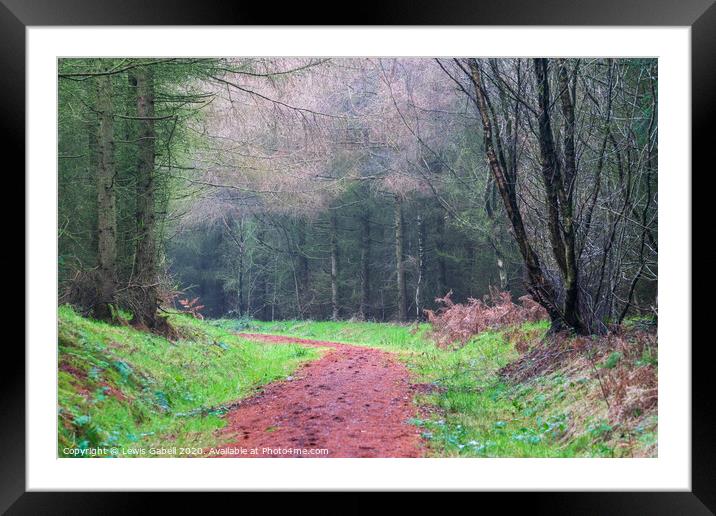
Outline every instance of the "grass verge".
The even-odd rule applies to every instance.
[[[321,351],[296,345],[268,346],[239,338],[223,328],[180,314],[170,315],[170,323],[183,337],[175,342],[125,326],[115,326],[82,317],[68,306],[60,306],[59,311],[58,373],[58,457],[91,456],[91,450],[105,449],[108,456],[126,457],[138,455],[144,449],[144,456],[193,456],[198,448],[223,445],[218,429],[225,425],[221,416],[227,409],[226,404],[253,395],[260,386],[286,377],[302,363],[319,357]]]
[[[501,372],[517,365],[530,367],[530,353],[541,340],[548,327],[547,322],[529,323],[504,331],[489,331],[478,334],[457,350],[436,347],[429,334],[429,324],[403,325],[363,322],[340,322],[219,320],[211,323],[226,330],[286,335],[369,346],[397,353],[411,371],[413,382],[420,384],[415,400],[419,416],[410,422],[420,427],[433,456],[510,457],[649,457],[657,454],[657,422],[656,407],[623,417],[614,411],[615,400],[634,386],[622,379],[649,371],[655,376],[656,350],[625,339],[621,341],[621,351],[610,351],[605,341],[602,351],[588,355],[577,351],[548,371],[515,381],[507,380]],[[619,392],[611,392],[605,387],[612,379],[622,381]],[[634,355],[630,362],[624,357]]]

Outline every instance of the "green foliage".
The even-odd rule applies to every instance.
[[[231,317],[238,307],[239,287],[239,268],[243,268],[245,278],[253,278],[253,283],[243,282],[244,315],[264,320],[303,319],[325,320],[331,317],[331,280],[329,270],[329,210],[311,217],[271,212],[279,206],[264,207],[268,214],[244,216],[240,225],[235,219],[230,230],[221,223],[202,223],[182,231],[182,239],[173,239],[166,247],[178,283],[187,287],[188,297],[199,296],[201,303],[206,305],[205,315],[211,317]],[[485,294],[489,285],[500,284],[494,254],[481,233],[445,220],[443,209],[433,200],[419,198],[404,203],[406,266],[406,284],[409,292],[415,292],[418,275],[416,256],[419,235],[416,220],[419,215],[425,231],[423,245],[426,250],[425,269],[421,279],[421,308],[436,308],[434,298],[443,296],[452,288],[456,302]],[[337,283],[341,318],[359,313],[361,301],[361,281],[362,219],[368,214],[370,222],[370,290],[366,318],[381,321],[395,319],[397,302],[393,200],[381,194],[363,192],[364,184],[348,188],[335,202],[339,205],[336,237],[339,260]],[[243,235],[244,260],[239,265],[239,247],[231,235]],[[417,315],[414,296],[408,295],[410,319]],[[509,261],[509,277],[518,277],[516,258]],[[522,282],[514,281],[511,288],[516,297],[523,294]],[[512,250],[509,240],[505,239],[506,252]]]
[[[185,337],[175,342],[125,326],[115,326],[81,317],[68,306],[60,306],[59,314],[58,452],[60,456],[70,455],[65,449],[98,447],[161,446],[196,446],[216,445],[217,436],[211,432],[224,425],[220,417],[224,404],[252,395],[258,386],[286,377],[301,363],[319,357],[318,351],[296,345],[266,346],[241,339],[222,329],[187,316],[177,314],[170,316],[170,323]]]
[[[96,265],[97,197],[96,193],[97,147],[96,78],[92,75],[100,70],[114,70],[110,75],[112,98],[116,180],[118,272],[121,277],[129,276],[132,271],[137,225],[135,218],[136,204],[136,169],[138,158],[138,122],[136,118],[136,90],[131,79],[132,67],[147,66],[154,71],[155,99],[156,167],[159,172],[155,178],[156,213],[161,233],[170,202],[182,199],[186,202],[191,191],[181,173],[190,166],[197,150],[203,146],[202,138],[189,126],[205,118],[204,107],[210,99],[199,79],[211,72],[216,63],[213,59],[129,59],[125,58],[91,59],[64,58],[59,60],[58,103],[58,218],[59,282],[69,280],[77,267],[87,269]]]
[[[622,357],[622,353],[615,351],[610,354],[606,359],[602,365],[601,363],[601,367],[608,369],[613,369],[618,364]]]
[[[647,365],[658,366],[658,353],[654,348],[650,346],[646,346],[643,351],[641,357],[635,362],[639,366],[645,366]]]

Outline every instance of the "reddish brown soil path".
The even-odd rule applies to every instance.
[[[224,431],[235,435],[235,440],[223,448],[220,457],[414,457],[423,455],[418,429],[407,421],[417,413],[412,401],[412,392],[406,368],[390,354],[374,349],[335,343],[261,334],[241,334],[242,337],[273,344],[296,343],[307,346],[332,348],[319,360],[305,364],[297,371],[292,379],[271,384],[260,394],[243,402],[225,415],[228,423]],[[249,453],[252,449],[258,453]]]

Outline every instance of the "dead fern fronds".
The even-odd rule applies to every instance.
[[[451,298],[452,290],[443,297],[434,299],[441,307],[437,310],[424,310],[428,321],[433,326],[433,335],[438,345],[445,347],[456,344],[464,344],[473,336],[484,331],[504,328],[531,321],[537,321],[547,318],[547,313],[542,307],[528,296],[523,296],[519,299],[520,304],[513,303],[510,293],[491,288],[489,293],[483,300],[469,298],[466,303],[454,303]]]

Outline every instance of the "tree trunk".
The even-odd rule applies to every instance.
[[[507,274],[505,270],[503,258],[499,250],[496,247],[495,251],[496,255],[496,264],[498,269],[499,285],[501,291],[504,292],[508,290]]]
[[[117,282],[117,217],[115,181],[116,177],[114,151],[112,90],[111,76],[97,76],[97,109],[99,120],[97,139],[98,148],[97,159],[97,209],[98,231],[98,300],[92,311],[96,318],[103,319],[108,319],[112,316],[110,306],[114,301]]]
[[[339,317],[338,290],[338,255],[337,232],[337,215],[335,209],[330,209],[330,254],[331,276],[331,292],[332,320],[337,321]]]
[[[576,243],[573,208],[574,203],[573,194],[577,173],[575,147],[575,124],[574,101],[572,97],[572,90],[564,60],[560,60],[559,78],[561,103],[564,117],[566,122],[564,130],[565,180],[563,187],[564,191],[560,205],[562,212],[562,230],[564,234],[566,271],[565,278],[565,301],[564,316],[569,325],[580,333],[584,333],[583,322],[581,321],[578,301],[579,287],[578,282],[579,274],[576,256]]]
[[[307,294],[310,280],[309,275],[309,266],[308,259],[304,250],[306,246],[306,221],[302,218],[297,221],[297,232],[298,236],[297,253],[299,277],[301,286],[304,296]]]
[[[137,181],[136,189],[137,199],[136,221],[137,225],[135,268],[140,302],[135,315],[136,322],[151,328],[157,328],[158,288],[155,195],[156,191],[155,176],[156,135],[154,124],[154,80],[152,67],[137,67],[134,72],[139,130]]]
[[[437,281],[437,294],[441,297],[446,295],[448,291],[447,278],[447,266],[445,258],[445,215],[441,210],[436,219],[436,225],[435,229],[436,233],[435,245],[437,257],[438,272]]]
[[[489,226],[488,240],[495,253],[496,266],[498,270],[499,283],[500,291],[507,291],[507,276],[504,265],[504,254],[502,251],[499,232],[500,227],[495,214],[495,205],[497,201],[497,188],[493,177],[490,177],[487,182],[485,193],[485,211],[489,222]]]
[[[268,321],[272,319],[272,308],[270,290],[271,286],[270,275],[270,271],[268,267],[265,267],[261,276],[262,296],[261,318],[265,321]]]
[[[535,59],[535,71],[538,87],[539,117],[539,141],[542,164],[542,174],[547,195],[548,213],[548,221],[553,252],[564,279],[565,299],[562,310],[562,318],[565,324],[579,333],[584,333],[584,328],[579,316],[578,297],[578,271],[575,247],[575,234],[573,220],[573,187],[576,176],[574,111],[569,80],[564,63],[560,64],[558,75],[560,90],[560,99],[565,120],[564,137],[564,172],[563,174],[554,144],[549,110],[550,104],[549,80],[546,59]]]
[[[422,295],[422,286],[425,275],[425,252],[426,226],[420,214],[418,214],[416,222],[418,237],[418,274],[416,284],[415,298],[416,306],[416,319],[419,320],[422,318],[422,308],[423,304]]]
[[[304,299],[308,299],[309,285],[309,265],[307,256],[305,252],[306,244],[306,221],[302,218],[298,218],[296,225],[297,241],[292,252],[292,264],[295,256],[295,261],[298,265],[294,265],[294,281],[296,300],[296,305],[298,317],[302,319],[306,317]]]
[[[360,259],[361,279],[361,298],[359,311],[361,319],[366,320],[371,316],[370,311],[370,263],[371,241],[370,213],[367,206],[361,218],[361,255]]]
[[[515,171],[510,172],[502,166],[494,146],[492,130],[493,125],[490,116],[489,100],[484,89],[480,69],[476,59],[469,59],[471,78],[473,83],[483,129],[486,156],[490,170],[494,178],[509,220],[524,263],[527,275],[526,280],[526,288],[532,297],[545,308],[551,318],[551,331],[559,331],[564,327],[564,323],[561,311],[557,304],[553,285],[544,274],[538,255],[530,244],[519,207],[517,196]]]
[[[275,321],[276,317],[276,304],[278,296],[279,285],[278,270],[278,254],[276,254],[274,258],[274,267],[273,265],[274,279],[272,289],[273,289],[271,301],[271,322]]]
[[[244,263],[245,245],[244,222],[243,216],[239,220],[239,233],[238,237],[239,245],[238,281],[238,293],[237,291],[238,303],[237,310],[240,317],[246,313],[244,302]]]
[[[257,247],[253,254],[258,255],[251,261],[261,265],[257,268],[256,275],[256,292],[254,304],[256,311],[260,320],[266,321],[270,320],[270,267],[269,263],[270,259],[266,254],[265,250],[262,246],[266,238],[266,233],[263,225],[258,217],[254,217],[254,222],[256,226],[256,235],[255,239]]]
[[[407,320],[407,310],[406,301],[407,299],[406,290],[404,258],[404,225],[402,209],[402,199],[396,194],[394,207],[395,227],[395,250],[397,281],[397,314],[398,320],[402,322]]]

